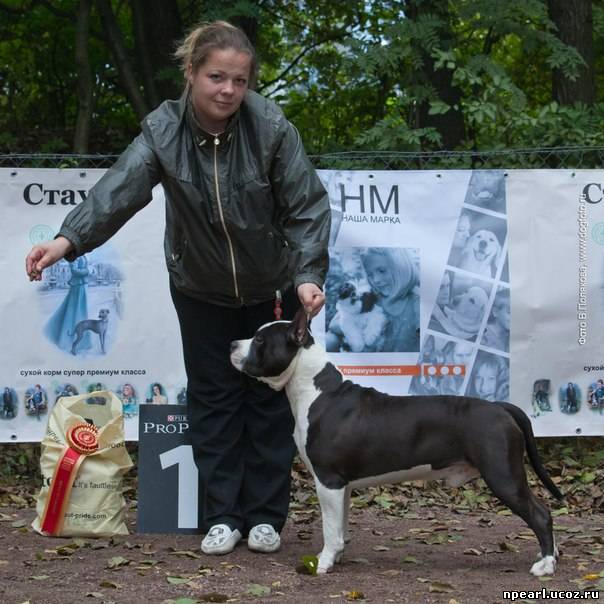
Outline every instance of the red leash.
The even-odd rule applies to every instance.
[[[276,296],[274,304],[274,314],[275,318],[277,321],[281,320],[282,313],[282,309],[281,307],[282,299],[281,292],[282,291],[278,290],[276,292]]]

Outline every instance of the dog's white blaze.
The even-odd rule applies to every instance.
[[[252,339],[248,339],[246,340],[240,340],[236,341],[237,346],[231,353],[230,358],[231,362],[234,366],[234,367],[240,371],[242,370],[243,364],[249,352],[250,347]]]
[[[457,487],[471,480],[480,476],[480,474],[476,468],[466,463],[460,462],[445,468],[434,470],[430,464],[417,466],[405,470],[367,477],[351,482],[350,485],[353,488],[362,488],[384,484],[391,484],[408,481],[421,480],[429,481],[432,480],[445,479],[449,486]]]

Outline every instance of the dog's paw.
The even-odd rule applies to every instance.
[[[533,564],[529,572],[534,575],[539,577],[547,575],[553,575],[555,571],[556,563],[555,557],[550,555],[551,556],[546,556],[537,562]]]

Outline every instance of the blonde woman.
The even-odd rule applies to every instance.
[[[250,337],[260,325],[276,318],[282,308],[284,319],[291,318],[300,303],[314,316],[324,304],[323,285],[327,269],[330,214],[327,195],[305,152],[298,132],[274,103],[253,92],[257,70],[255,50],[243,32],[227,22],[219,21],[195,27],[176,51],[185,80],[181,99],[165,102],[142,121],[142,132],[90,192],[87,199],[68,214],[55,241],[35,246],[26,259],[26,270],[31,280],[39,280],[44,269],[65,256],[72,260],[102,244],[151,199],[153,186],[162,182],[166,200],[166,234],[164,244],[172,298],[179,318],[188,383],[187,392],[189,429],[195,459],[199,470],[204,538],[200,547],[205,554],[228,554],[246,534],[251,551],[274,552],[280,547],[279,533],[287,517],[291,460],[295,449],[292,436],[293,420],[286,396],[242,375],[229,364],[230,341]]]

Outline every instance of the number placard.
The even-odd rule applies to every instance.
[[[199,515],[199,486],[198,471],[193,458],[192,449],[188,437],[188,424],[185,405],[174,405],[142,404],[140,408],[139,424],[138,501],[137,532],[142,533],[197,533],[200,522]]]

